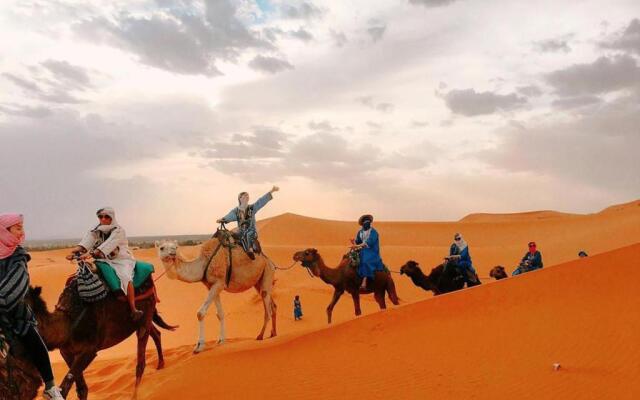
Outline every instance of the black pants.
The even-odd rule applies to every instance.
[[[40,335],[35,327],[31,326],[26,335],[20,338],[20,339],[26,348],[30,359],[39,372],[44,383],[51,382],[54,378],[51,366],[48,350]]]

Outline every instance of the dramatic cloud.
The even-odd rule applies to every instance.
[[[372,96],[361,96],[355,99],[357,102],[367,107],[377,111],[384,112],[392,112],[394,109],[394,105],[390,103],[386,102],[375,102]]]
[[[310,2],[303,2],[298,5],[284,4],[281,6],[281,10],[283,17],[293,19],[308,19],[319,18],[323,16],[323,11]]]
[[[509,111],[524,106],[527,102],[526,98],[519,96],[514,93],[502,95],[491,92],[477,92],[473,89],[466,89],[462,90],[452,90],[444,95],[444,99],[448,108],[454,113],[466,116],[472,116],[492,114],[499,111]]]
[[[249,159],[279,157],[283,155],[283,145],[288,141],[288,135],[281,131],[270,127],[257,127],[249,134],[234,134],[229,142],[217,142],[212,145],[210,149],[203,152],[203,155],[207,158],[214,158],[219,160],[238,159]]]
[[[313,35],[303,28],[302,27],[297,30],[293,31],[289,33],[291,37],[298,39],[304,42],[308,42],[312,40],[313,40]]]
[[[369,27],[367,28],[367,32],[372,40],[373,42],[377,42],[382,39],[387,29],[387,25],[383,22],[376,19],[371,19],[369,22]]]
[[[337,32],[331,29],[330,33],[336,47],[343,47],[348,41],[346,34],[342,32]]]
[[[571,51],[571,47],[569,45],[569,36],[564,36],[560,38],[549,39],[540,41],[534,43],[534,48],[538,51],[545,53],[551,53],[560,52],[567,53]]]
[[[72,104],[79,103],[83,101],[78,95],[83,92],[90,90],[94,87],[91,76],[91,72],[87,69],[79,66],[73,65],[65,61],[61,61],[49,59],[37,65],[33,65],[27,68],[27,72],[28,76],[23,76],[24,72],[20,74],[16,74],[7,72],[2,73],[3,77],[21,89],[26,96],[38,99],[42,101],[54,103]]]
[[[629,197],[637,196],[635,188],[640,187],[640,175],[629,171],[640,171],[640,159],[637,155],[640,138],[637,131],[640,124],[640,104],[636,97],[626,97],[591,110],[567,122],[555,122],[531,123],[506,128],[502,133],[502,142],[493,150],[481,153],[481,158],[491,164],[509,171],[525,171],[535,175],[545,175],[564,178],[567,182],[582,182],[586,184],[615,191]]]
[[[578,97],[572,97],[557,99],[552,102],[552,106],[559,109],[572,109],[601,103],[603,101],[599,97],[593,96],[580,96]]]
[[[626,51],[640,55],[640,19],[634,18],[624,30],[621,34],[603,43],[602,46],[606,48],[617,49]]]
[[[634,58],[628,55],[608,57],[601,57],[589,64],[575,64],[567,68],[555,71],[546,75],[546,79],[549,84],[555,88],[556,93],[563,96],[572,96],[600,94],[636,86],[640,81],[640,68]]]
[[[409,0],[409,4],[419,5],[430,8],[435,7],[447,6],[448,5],[453,3],[458,0]]]
[[[295,68],[288,61],[274,57],[273,57],[259,55],[254,58],[248,64],[252,69],[273,74]]]
[[[217,60],[234,62],[243,51],[250,48],[270,48],[269,44],[259,39],[257,34],[248,30],[236,16],[236,8],[230,0],[206,0],[202,10],[189,4],[175,7],[165,7],[145,16],[130,14],[123,10],[108,18],[101,16],[90,18],[76,24],[74,28],[81,36],[96,41],[100,41],[129,51],[136,55],[140,62],[154,67],[181,74],[199,74],[211,76],[221,74],[215,64]]]
[[[516,88],[517,93],[527,97],[535,97],[539,96],[543,94],[543,91],[538,87],[534,85],[528,85],[526,86],[521,86]]]

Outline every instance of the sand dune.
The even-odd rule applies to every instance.
[[[454,222],[375,222],[381,235],[383,259],[394,271],[409,258],[419,261],[424,267],[436,265],[446,252],[454,232],[462,232],[469,243],[473,260],[481,276],[486,276],[490,268],[499,263],[511,270],[525,251],[527,241],[536,240],[544,258],[545,270],[437,298],[413,286],[407,278],[394,275],[403,305],[380,313],[371,297],[363,298],[363,317],[354,320],[352,301],[344,297],[334,311],[334,324],[328,328],[324,310],[330,299],[331,288],[306,273],[300,265],[277,274],[275,298],[279,305],[279,338],[262,342],[252,340],[261,326],[262,310],[256,294],[223,295],[229,343],[216,347],[217,321],[213,312],[207,318],[208,351],[195,357],[190,353],[197,336],[196,312],[205,295],[205,286],[172,281],[164,277],[157,282],[161,300],[159,308],[167,322],[182,325],[178,331],[163,334],[168,369],[157,372],[153,369],[155,357],[149,346],[149,362],[141,390],[141,399],[186,398],[325,398],[350,396],[412,398],[638,398],[640,320],[639,297],[632,288],[633,274],[640,266],[640,204],[636,201],[587,215],[525,213],[515,216],[485,215]],[[292,252],[307,247],[317,247],[329,265],[336,264],[357,227],[354,222],[328,221],[288,214],[259,222],[265,251],[282,267],[290,266]],[[125,398],[130,395],[134,382],[135,342],[131,340],[102,353],[86,373],[93,399]],[[65,251],[34,252],[31,270],[33,283],[44,286],[44,295],[52,308],[65,280],[75,269],[63,259]],[[293,322],[291,301],[295,294],[301,295],[305,316],[302,322]],[[154,263],[162,271],[154,249],[136,251],[136,256]],[[53,353],[59,379],[66,371],[57,354]],[[579,249],[585,249],[592,257],[575,261]],[[560,362],[564,369],[555,373],[550,364]],[[194,254],[198,248],[186,248],[184,252]]]

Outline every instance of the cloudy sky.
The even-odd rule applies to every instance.
[[[115,207],[121,223],[131,235],[201,233],[214,230],[214,220],[234,205],[237,192],[247,189],[254,199],[276,183],[283,189],[262,213],[264,217],[290,212],[330,219],[355,219],[365,211],[387,220],[451,220],[472,212],[509,212],[543,209],[590,213],[611,204],[640,198],[640,6],[637,0],[526,1],[494,0],[300,0],[4,0],[0,6],[0,188],[0,210],[24,212],[31,238],[77,237],[95,222],[94,211],[105,204]]]

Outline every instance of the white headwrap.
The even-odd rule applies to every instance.
[[[118,224],[115,217],[115,212],[113,208],[109,207],[105,207],[100,209],[96,212],[96,215],[107,215],[111,217],[111,224],[107,225],[103,225],[101,224],[97,226],[94,230],[98,230],[104,233],[107,233],[118,227]]]
[[[468,247],[468,246],[461,234],[457,233],[454,236],[454,242],[458,248],[461,253],[464,249]],[[460,239],[459,241],[455,241],[455,237],[459,237]]]

